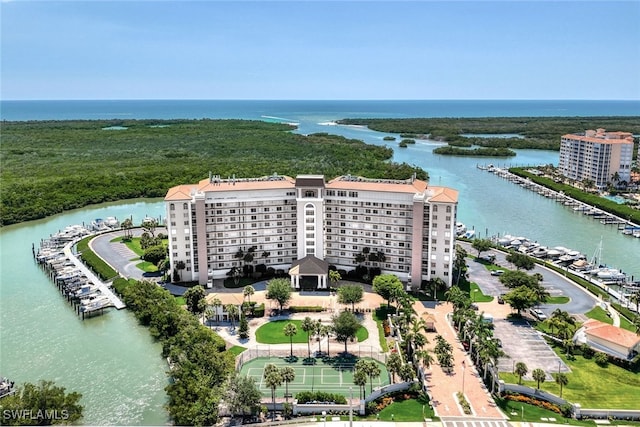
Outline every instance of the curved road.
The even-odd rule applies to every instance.
[[[591,310],[599,300],[583,288],[556,272],[536,264],[532,271],[526,273],[530,274],[539,273],[543,276],[543,285],[553,297],[563,295],[571,298],[567,304],[541,304],[542,311],[549,316],[557,307],[572,314],[583,314]],[[492,276],[483,264],[473,261],[468,261],[470,281],[477,283],[485,294],[495,296],[505,293],[509,291],[499,280],[497,276]],[[506,254],[498,250],[492,249],[482,254],[492,254],[496,256],[495,264],[510,269],[516,269],[515,266],[506,261]],[[457,242],[470,254],[478,254],[468,242]]]

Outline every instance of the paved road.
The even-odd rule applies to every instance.
[[[575,284],[560,274],[536,264],[532,271],[526,272],[529,274],[540,273],[543,277],[543,285],[549,291],[552,296],[564,295],[570,298],[569,303],[557,305],[551,304],[545,304],[541,305],[541,310],[549,316],[556,308],[560,308],[572,314],[582,314],[592,309],[598,301],[597,299],[581,287]],[[468,261],[470,281],[477,283],[485,294],[496,296],[509,291],[500,281],[498,277],[492,276],[483,264],[473,261]],[[516,267],[506,261],[506,254],[493,249],[485,253],[496,255],[496,264],[509,269],[514,269]],[[471,254],[477,254],[470,244],[465,242],[458,242]]]

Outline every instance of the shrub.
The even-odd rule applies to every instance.
[[[606,367],[608,364],[608,357],[605,353],[599,352],[595,355],[595,363],[601,367]]]
[[[504,399],[530,404],[536,406],[561,414],[562,412],[560,408],[556,405],[550,402],[533,398],[528,396],[516,393],[508,393],[504,395]]]
[[[463,412],[467,415],[471,415],[472,413],[470,405],[463,394],[461,392],[457,392],[456,396],[457,396],[458,401],[463,410]]]
[[[263,317],[265,313],[265,305],[266,304],[262,303],[253,307],[253,317]]]
[[[324,308],[320,306],[290,306],[288,310],[292,313],[296,313],[315,312],[320,312],[324,311]]]
[[[320,391],[313,392],[309,391],[303,391],[296,394],[296,398],[299,403],[326,402],[332,402],[336,404],[346,404],[346,398],[340,394],[336,394]]]

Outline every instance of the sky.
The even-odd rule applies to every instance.
[[[640,100],[640,1],[419,1],[148,1],[64,1],[0,0],[0,98],[4,100],[29,99],[355,99],[598,99]]]

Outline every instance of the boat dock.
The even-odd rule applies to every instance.
[[[113,293],[108,284],[101,280],[73,253],[72,249],[77,242],[87,236],[95,234],[95,230],[90,230],[82,226],[77,225],[68,227],[61,231],[40,242],[40,247],[36,253],[34,244],[32,248],[34,257],[47,273],[51,279],[74,309],[83,320],[87,317],[103,313],[106,308],[113,307],[120,310],[126,305]]]
[[[640,225],[572,198],[562,192],[558,192],[545,187],[530,180],[511,173],[506,169],[495,167],[493,165],[483,166],[477,165],[478,169],[488,171],[500,177],[555,201],[571,209],[575,212],[588,216],[599,221],[603,225],[616,225],[619,231],[626,235],[638,238],[640,238]]]

